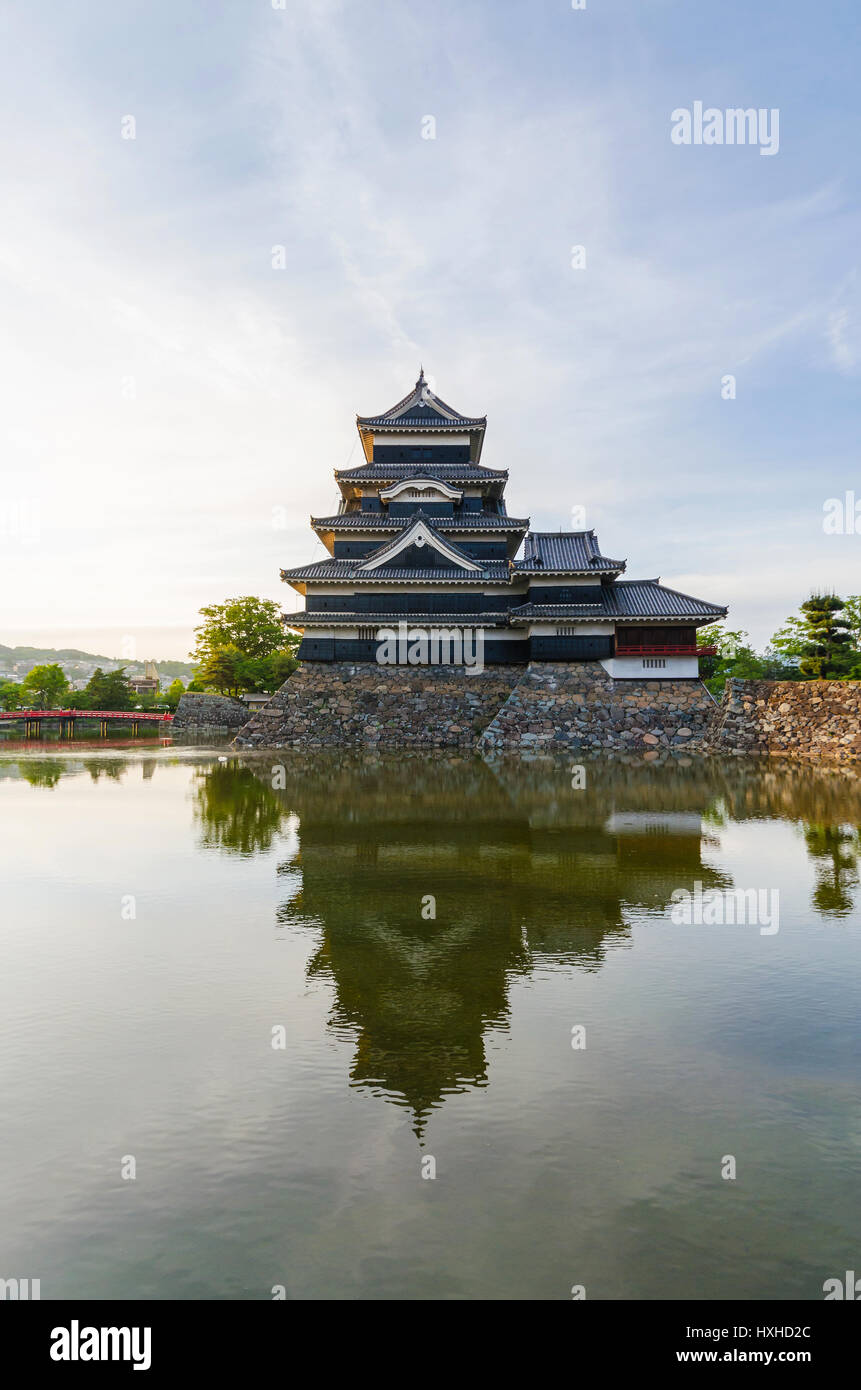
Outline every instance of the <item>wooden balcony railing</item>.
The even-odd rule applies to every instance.
[[[666,655],[681,656],[714,656],[717,652],[716,646],[698,647],[693,644],[644,644],[616,643],[616,656],[662,656]]]

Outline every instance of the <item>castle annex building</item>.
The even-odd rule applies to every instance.
[[[334,473],[341,496],[335,514],[311,518],[311,525],[330,554],[325,560],[282,571],[282,578],[305,597],[305,610],[289,616],[289,625],[303,633],[299,656],[305,662],[374,662],[385,630],[440,629],[482,636],[484,664],[599,663],[612,679],[697,678],[696,628],[726,616],[726,608],[665,587],[655,579],[627,579],[625,561],[602,554],[595,531],[531,532],[529,518],[509,516],[504,496],[509,474],[481,463],[487,418],[461,415],[432,392],[422,372],[412,391],[389,411],[356,418],[365,462]]]

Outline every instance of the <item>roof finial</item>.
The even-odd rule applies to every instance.
[[[423,369],[423,365],[420,365],[420,374],[418,380],[416,384],[418,388],[419,387],[426,384]]]

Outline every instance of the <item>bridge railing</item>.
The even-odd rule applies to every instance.
[[[7,720],[25,719],[30,720],[61,719],[65,720],[78,718],[102,720],[108,719],[135,722],[171,722],[175,716],[170,712],[161,713],[137,711],[111,711],[72,708],[68,709],[22,709],[11,711],[0,711],[0,720]]]

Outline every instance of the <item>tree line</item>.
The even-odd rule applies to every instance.
[[[175,709],[184,691],[213,692],[235,696],[245,692],[274,692],[297,667],[298,637],[285,633],[282,616],[276,602],[248,596],[201,608],[200,614],[204,621],[195,630],[195,648],[191,655],[197,669],[187,688],[178,677],[162,692],[140,694],[133,689],[124,667],[107,672],[98,667],[83,690],[72,690],[60,663],[40,663],[34,666],[21,681],[0,681],[0,708],[8,710],[32,708],[59,708],[123,710],[163,708]]]
[[[698,643],[717,646],[717,656],[701,658],[700,669],[704,682],[713,694],[720,695],[728,678],[783,680],[861,680],[861,596],[840,597],[834,594],[816,593],[801,604],[799,612],[789,617],[774,634],[763,652],[753,649],[747,631],[727,629],[723,623],[699,628]]]
[[[0,706],[6,710],[25,709],[85,709],[126,711],[136,709],[147,710],[156,707],[174,709],[185,689],[181,680],[176,678],[166,690],[153,694],[138,694],[131,686],[124,667],[107,672],[98,667],[82,690],[72,690],[61,666],[57,663],[39,663],[20,682],[0,681]]]
[[[195,648],[190,654],[197,669],[187,688],[178,677],[165,691],[143,696],[133,690],[123,667],[107,673],[98,667],[82,691],[72,691],[59,663],[36,664],[21,682],[0,681],[0,708],[149,709],[155,707],[175,708],[184,691],[239,695],[245,692],[275,692],[297,667],[298,636],[285,633],[282,614],[274,601],[245,596],[201,608],[202,623],[195,629]],[[722,622],[699,629],[699,645],[717,646],[717,656],[701,658],[700,673],[711,692],[719,696],[728,677],[782,680],[826,679],[861,680],[861,595],[843,599],[833,594],[814,594],[778,629],[762,653],[753,650],[747,631],[728,629]]]

